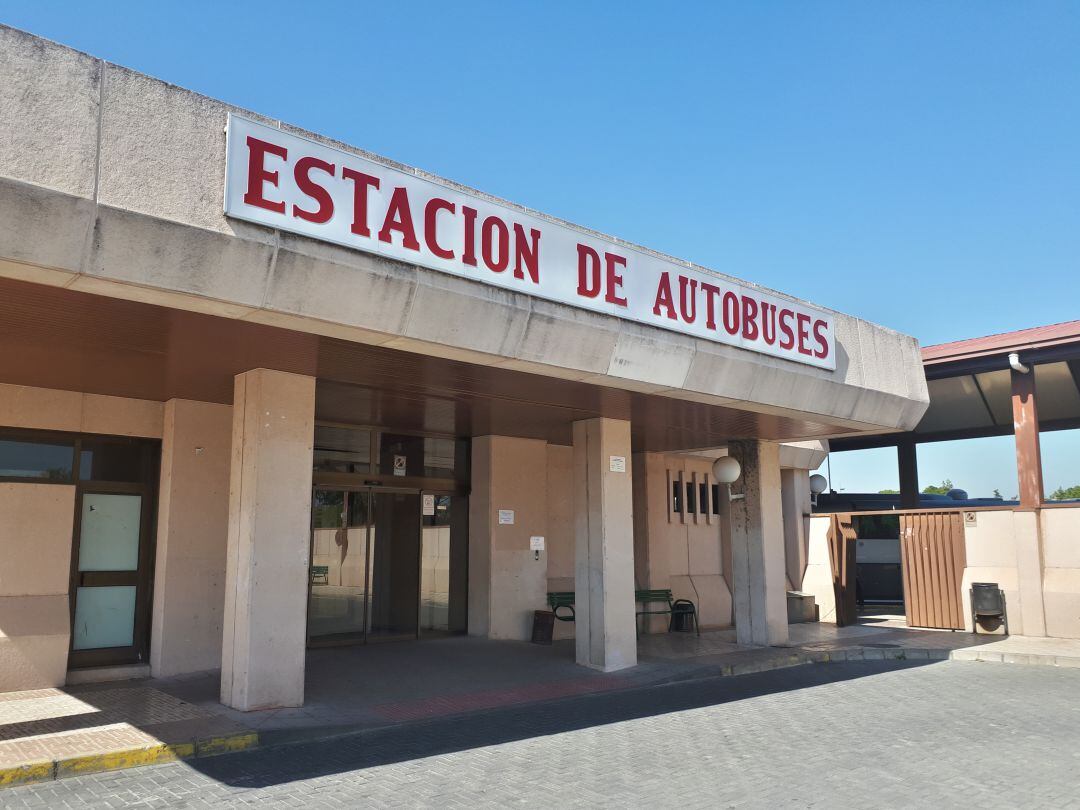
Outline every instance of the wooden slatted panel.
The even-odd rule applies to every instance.
[[[852,624],[857,620],[856,590],[856,533],[852,525],[852,515],[836,513],[832,516],[828,538],[828,542],[833,579],[836,625],[841,626]]]
[[[961,584],[966,560],[961,512],[917,512],[900,514],[901,558],[907,620],[909,626],[948,629],[964,629]]]

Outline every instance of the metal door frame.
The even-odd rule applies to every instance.
[[[368,499],[368,515],[374,514],[374,496],[378,493],[413,495],[418,496],[416,541],[418,557],[416,573],[417,603],[417,615],[414,639],[421,639],[421,599],[423,535],[423,496],[427,494],[463,497],[461,487],[449,482],[442,482],[442,486],[430,486],[431,479],[422,479],[430,483],[422,488],[394,483],[384,485],[381,480],[390,476],[378,476],[358,482],[355,475],[347,476],[351,479],[348,484],[337,483],[346,476],[342,474],[330,474],[315,482],[312,487],[313,499],[315,491],[340,492],[344,495],[345,525],[348,529],[349,495],[363,493]],[[370,522],[365,525],[365,570],[363,630],[359,632],[335,634],[324,638],[311,636],[309,622],[312,590],[311,569],[314,553],[315,529],[314,522],[315,512],[311,508],[305,625],[306,647],[365,646],[371,643],[370,633],[372,558],[373,531],[376,524]],[[374,643],[385,643],[394,639],[384,639]]]

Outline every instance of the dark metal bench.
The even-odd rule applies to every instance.
[[[636,616],[669,615],[669,633],[673,628],[676,615],[690,615],[696,633],[700,636],[696,607],[690,600],[683,599],[675,600],[671,589],[644,589],[635,591],[635,601],[643,606],[637,612]],[[652,605],[663,605],[663,607],[649,607]]]
[[[636,611],[636,616],[649,615],[670,615],[669,628],[670,633],[676,615],[690,615],[697,635],[701,635],[695,605],[689,600],[682,599],[674,600],[671,589],[647,589],[635,591],[635,602],[643,607]],[[567,622],[575,622],[576,616],[574,607],[576,593],[572,592],[548,592],[547,600],[557,620]],[[663,604],[662,608],[649,606]]]

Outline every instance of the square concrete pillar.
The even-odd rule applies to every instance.
[[[804,469],[782,469],[781,474],[782,516],[785,539],[787,583],[791,590],[800,591],[806,570],[809,542],[809,527],[812,504],[812,496],[809,485],[809,471]]]
[[[221,703],[244,711],[277,707],[297,707],[303,704],[314,422],[315,378],[258,368],[236,376],[234,393],[221,687]]]
[[[742,468],[741,478],[732,487],[732,494],[744,496],[733,499],[730,504],[732,560],[736,633],[738,644],[765,646],[786,644],[788,637],[786,594],[785,548],[778,444],[759,441],[734,441],[729,444],[729,454],[738,460]]]
[[[228,405],[175,399],[165,402],[161,465],[150,656],[151,671],[155,678],[216,669],[221,666],[222,634],[229,505],[232,410]]]
[[[612,671],[636,665],[634,549],[630,422],[621,420],[598,418],[573,423],[575,559],[576,660],[578,664],[603,671]]]

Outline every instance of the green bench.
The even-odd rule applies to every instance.
[[[673,618],[669,621],[669,632],[670,632],[675,614],[689,614],[692,618],[693,625],[698,636],[700,636],[696,607],[690,600],[683,599],[675,600],[671,589],[644,589],[635,591],[635,601],[643,606],[637,612],[637,616],[668,615]],[[650,605],[663,605],[651,609]]]
[[[552,610],[557,620],[567,622],[575,621],[575,613],[574,608],[575,596],[575,592],[548,592],[548,603]],[[569,609],[569,614],[564,613],[560,614],[560,609]]]
[[[691,615],[695,631],[700,635],[696,606],[689,600],[674,600],[671,589],[645,589],[635,591],[635,602],[641,605],[641,609],[636,611],[636,616],[663,615],[673,616],[677,613],[687,613]],[[576,616],[574,608],[575,592],[549,592],[547,596],[548,602],[557,620],[568,622],[575,621]],[[662,605],[662,607],[651,607],[656,605]],[[669,633],[672,623],[669,622]]]
[[[311,566],[311,584],[328,584],[328,580],[329,566]]]

